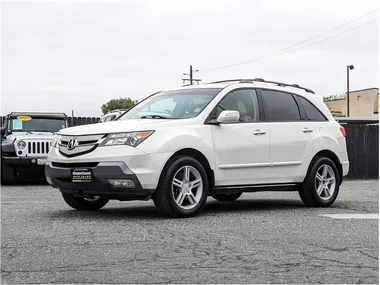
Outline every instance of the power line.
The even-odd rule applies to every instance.
[[[205,71],[216,70],[246,64],[251,62],[255,62],[261,60],[277,55],[283,54],[288,50],[292,48],[311,41],[338,29],[342,27],[350,24],[375,12],[375,11],[379,11],[376,9],[372,11],[355,19],[343,24],[336,27],[328,31],[308,39],[295,44],[283,49],[281,49],[268,55],[238,63],[219,67],[211,68],[201,69],[201,71]],[[373,21],[372,21],[360,26],[351,29],[338,34],[310,44],[297,48],[297,49],[309,46],[313,44],[321,42],[332,38],[343,34],[356,29],[372,23],[373,22],[379,20],[377,19]],[[293,48],[290,52],[294,50],[297,50]]]

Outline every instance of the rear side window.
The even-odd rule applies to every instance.
[[[292,94],[279,91],[266,90],[262,90],[262,98],[265,112],[266,120],[270,122],[279,122],[300,121],[300,114],[298,106]]]
[[[320,111],[311,103],[306,99],[301,96],[298,96],[300,102],[305,111],[308,120],[313,121],[326,121],[326,119]]]

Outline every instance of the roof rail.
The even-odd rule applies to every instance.
[[[306,90],[304,91],[314,94],[316,93],[312,90],[301,86],[297,84],[289,84],[280,82],[272,81],[267,81],[261,78],[256,78],[251,80],[254,81],[268,83],[275,84],[279,86],[287,87],[291,87]]]
[[[234,79],[224,80],[212,82],[209,83],[215,83],[213,84],[220,83],[236,82],[241,83],[248,83],[261,82],[266,83],[275,84],[279,86],[287,87],[291,87],[295,88],[302,89],[307,92],[314,94],[316,93],[312,90],[301,86],[297,84],[289,84],[280,82],[272,81],[268,81],[262,78],[256,78],[252,79]]]

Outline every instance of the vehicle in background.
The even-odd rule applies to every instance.
[[[55,133],[64,128],[68,128],[67,117],[64,113],[21,112],[13,112],[5,116],[1,130],[1,185],[8,185],[13,184],[18,176],[27,174],[32,177],[44,179],[44,167],[48,153],[50,149],[50,144]]]
[[[112,121],[117,118],[122,114],[129,110],[130,109],[117,109],[109,112],[100,118],[99,123],[108,122],[108,121]]]

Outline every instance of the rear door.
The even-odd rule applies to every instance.
[[[317,126],[302,119],[301,110],[298,101],[293,94],[276,90],[261,89],[260,93],[263,102],[265,117],[269,129],[271,146],[271,174],[275,183],[297,182],[301,179],[304,159],[309,144],[312,143],[314,137],[319,135]]]

